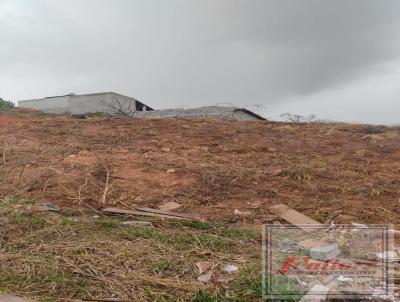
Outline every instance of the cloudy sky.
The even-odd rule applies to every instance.
[[[337,0],[333,1],[307,0],[0,0],[0,97],[14,101],[70,93],[88,93],[104,91],[113,91],[135,97],[155,108],[186,107],[220,104],[229,104],[250,108],[254,105],[261,105],[265,108],[262,112],[266,117],[277,119],[280,113],[288,112],[306,115],[315,114],[322,119],[392,124],[400,122],[400,0]]]

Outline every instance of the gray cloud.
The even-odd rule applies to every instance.
[[[73,92],[79,93],[112,90],[134,96],[157,107],[188,106],[212,104],[228,101],[238,105],[260,103],[269,106],[279,106],[289,98],[298,98],[300,103],[305,97],[382,73],[382,66],[397,59],[400,53],[400,2],[396,0],[377,1],[373,0],[298,1],[280,0],[189,0],[140,0],[135,1],[87,0],[83,1],[71,0],[0,0],[0,35],[2,42],[0,49],[0,95],[12,99],[26,98]],[[351,109],[351,92],[348,96]]]

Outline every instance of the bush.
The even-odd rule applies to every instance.
[[[12,101],[7,101],[1,98],[0,99],[0,111],[4,110],[8,110],[14,107],[14,103],[10,102]]]
[[[306,117],[306,116],[299,115],[295,114],[292,114],[288,112],[289,113],[284,113],[279,116],[283,118],[288,122],[299,123],[310,123],[314,121],[315,121],[316,117],[314,114],[312,114]]]

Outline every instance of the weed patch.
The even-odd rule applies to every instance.
[[[116,228],[118,227],[118,223],[114,221],[110,220],[97,220],[99,221],[95,221],[94,224],[103,228]]]
[[[151,229],[143,228],[144,229],[137,228],[139,229],[133,228],[127,228],[126,230],[126,234],[130,237],[141,238],[149,239],[152,238],[159,239],[163,237],[157,232]]]

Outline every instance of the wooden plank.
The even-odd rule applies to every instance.
[[[295,210],[283,204],[279,204],[269,208],[270,212],[271,212],[287,221],[288,222],[292,224],[297,226],[305,231],[313,231],[313,229],[311,228],[306,227],[302,227],[302,225],[312,225],[321,226],[323,225],[319,222],[314,220],[307,216],[302,214]]]
[[[173,201],[171,202],[167,202],[158,206],[159,209],[163,211],[169,211],[177,209],[181,207],[181,205]]]
[[[369,261],[371,260],[361,259],[352,258],[350,259],[349,260],[354,262],[358,264],[362,264],[372,266],[382,266],[382,263],[377,261]]]
[[[171,219],[184,220],[188,220],[189,218],[180,217],[156,213],[147,212],[143,211],[129,210],[117,208],[115,208],[109,207],[111,208],[106,208],[101,211],[103,212],[111,214],[130,215],[150,216],[151,217],[159,217]]]
[[[168,211],[164,211],[156,209],[144,207],[138,207],[137,210],[145,212],[155,213],[163,215],[178,217],[184,218],[186,219],[199,220],[200,218],[196,216],[182,213],[177,213]]]
[[[28,300],[23,298],[17,297],[16,296],[4,295],[0,294],[0,302],[33,302],[32,300]]]

